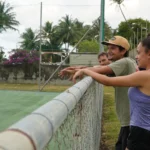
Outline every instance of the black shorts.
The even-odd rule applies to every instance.
[[[150,131],[147,130],[136,126],[131,126],[130,131],[130,132],[127,142],[127,148],[130,150],[150,150]]]
[[[126,127],[121,127],[118,139],[118,141],[117,141],[115,146],[115,150],[125,150],[127,146],[127,139],[129,134],[130,128],[129,126],[124,126]]]

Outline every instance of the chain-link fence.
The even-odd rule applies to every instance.
[[[47,145],[47,149],[52,150],[97,150],[99,149],[101,130],[101,123],[102,97],[103,95],[102,86],[95,82],[93,82],[84,94],[72,112],[69,114],[67,118],[54,135],[52,141]]]
[[[0,148],[2,147],[3,149],[12,150],[20,149],[25,150],[47,150],[45,149],[52,150],[98,150],[100,145],[101,125],[102,106],[103,98],[103,86],[94,81],[91,77],[87,77],[70,88],[55,98],[51,101],[41,107],[15,124],[5,131],[0,134]]]

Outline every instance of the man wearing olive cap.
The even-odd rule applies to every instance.
[[[129,43],[128,42],[124,37],[118,36],[114,36],[113,38],[108,41],[105,41],[101,43],[108,46],[108,51],[109,59],[113,61],[112,63],[105,67],[99,69],[94,71],[104,74],[110,74],[113,76],[122,76],[131,74],[136,71],[136,62],[132,59],[128,57],[128,51],[130,47]],[[128,91],[128,87],[114,87],[115,89],[115,96],[116,112],[121,125],[121,127],[117,143],[116,144],[115,150],[125,150],[127,144],[127,140],[129,133],[130,114],[129,103],[128,94],[127,96]]]
[[[123,37],[119,36],[115,36],[108,41],[107,41],[102,42],[102,44],[107,45],[108,49],[108,57],[112,62],[112,63],[106,66],[102,66],[95,68],[93,67],[87,68],[93,71],[98,73],[103,74],[114,76],[122,76],[131,74],[135,72],[136,70],[136,62],[132,59],[128,57],[128,51],[130,47],[129,42]],[[115,150],[125,150],[125,149],[127,145],[127,140],[129,133],[130,113],[129,105],[129,101],[127,93],[128,91],[128,87],[114,87],[115,89],[115,98],[116,112],[121,125],[121,127],[117,143],[116,144]],[[67,68],[63,70],[62,69],[61,74],[63,76],[69,73],[69,67],[67,70]]]

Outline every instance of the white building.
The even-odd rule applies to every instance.
[[[71,53],[70,56],[70,66],[82,65],[91,66],[98,65],[99,64],[98,61],[98,54],[96,53]]]

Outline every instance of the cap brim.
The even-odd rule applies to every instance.
[[[127,49],[121,46],[111,42],[103,41],[104,42],[100,42],[104,45],[112,45],[121,47],[127,50],[128,52],[129,48]]]
[[[114,45],[119,46],[115,44],[110,42],[104,41],[100,43],[104,44],[102,45]]]

